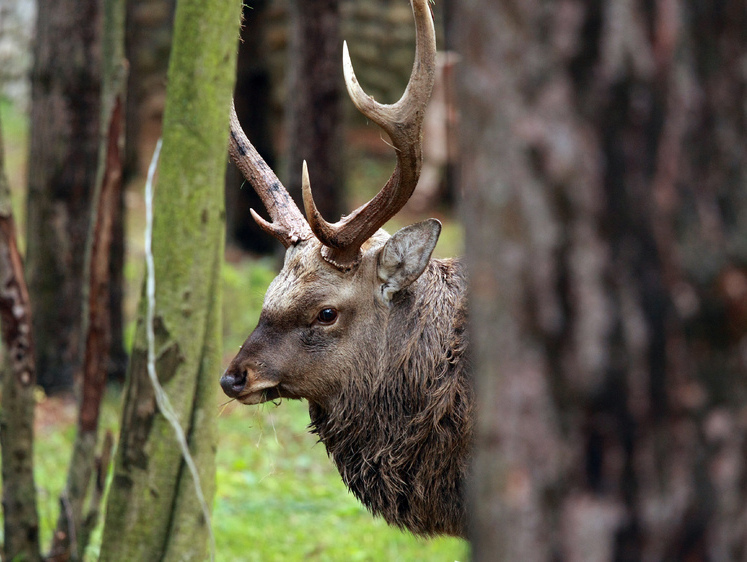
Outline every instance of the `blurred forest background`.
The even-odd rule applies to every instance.
[[[527,0],[512,2],[439,0],[433,5],[441,51],[438,81],[426,123],[423,183],[389,230],[433,215],[445,223],[438,256],[465,255],[472,280],[472,343],[480,411],[476,447],[471,548],[459,539],[418,540],[375,521],[348,495],[321,448],[303,429],[309,419],[301,403],[247,409],[215,404],[219,435],[214,523],[218,560],[494,560],[747,560],[747,218],[747,4],[737,0]],[[37,503],[43,549],[51,543],[74,434],[83,378],[84,262],[101,139],[102,25],[105,1],[55,2],[57,8],[38,12],[31,0],[3,0],[0,4],[0,110],[5,166],[31,300],[37,386],[33,385]],[[389,177],[395,159],[382,132],[358,116],[345,98],[341,74],[341,40],[346,38],[362,86],[379,101],[395,102],[407,83],[413,56],[413,20],[406,0],[260,0],[245,2],[236,76],[236,106],[249,137],[295,197],[300,194],[300,161],[307,159],[320,211],[331,221],[371,197]],[[144,178],[163,120],[175,0],[127,0],[123,47],[127,63],[121,190],[113,210],[107,281],[107,389],[98,425],[115,435],[143,276]],[[278,268],[278,250],[250,219],[248,209],[264,210],[230,164],[225,170],[227,257],[221,273],[223,289],[223,360],[227,361],[256,323],[264,290]],[[85,555],[95,560],[102,539],[100,525],[94,528]],[[8,421],[7,384],[3,387],[3,425]]]

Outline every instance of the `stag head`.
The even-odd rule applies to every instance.
[[[305,161],[303,167],[303,200],[307,221],[278,179],[245,136],[232,105],[229,154],[259,195],[271,218],[269,223],[252,210],[252,215],[263,230],[276,237],[286,248],[284,267],[268,289],[258,325],[222,377],[221,384],[226,394],[250,405],[281,397],[306,399],[324,405],[367,354],[376,354],[384,344],[383,335],[390,309],[397,304],[398,295],[418,279],[428,263],[440,232],[440,224],[435,218],[404,228],[391,237],[380,228],[404,206],[416,187],[422,163],[422,121],[434,82],[436,49],[434,27],[427,0],[411,0],[416,26],[416,56],[409,83],[401,99],[391,106],[378,103],[363,91],[355,76],[346,43],[342,51],[346,87],[356,108],[387,133],[396,152],[396,166],[389,180],[373,199],[336,223],[327,223],[315,206]]]

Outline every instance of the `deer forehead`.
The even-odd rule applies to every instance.
[[[263,308],[266,313],[281,315],[285,312],[307,307],[324,306],[332,306],[354,298],[360,286],[355,276],[345,275],[328,265],[320,256],[318,243],[311,243],[306,247],[296,249],[287,256],[282,270],[273,281],[267,291]]]

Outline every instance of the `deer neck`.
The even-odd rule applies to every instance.
[[[468,380],[459,358],[466,352],[465,313],[461,303],[437,302],[426,308],[422,303],[433,296],[420,294],[432,284],[458,283],[441,263],[433,263],[412,292],[401,295],[396,314],[389,319],[386,340],[361,353],[376,353],[375,371],[349,373],[348,381],[337,397],[326,406],[310,403],[311,431],[319,436],[349,489],[375,514],[381,515],[391,523],[430,535],[439,523],[428,519],[447,509],[462,509],[461,486],[466,466],[457,466],[452,459],[467,457],[453,452],[470,446],[460,428],[471,427],[471,400]],[[450,473],[453,489],[437,491],[433,489],[433,470]],[[437,341],[439,332],[453,334],[447,341]],[[439,322],[451,324],[445,332],[435,328]],[[449,534],[461,534],[461,529],[440,529]],[[418,341],[430,349],[428,353],[419,352],[424,346],[414,344]],[[361,362],[370,364],[374,357],[362,357]]]

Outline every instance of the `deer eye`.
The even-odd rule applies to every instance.
[[[326,325],[330,325],[334,323],[338,317],[338,313],[336,309],[332,308],[323,308],[318,314],[316,319],[319,324]]]

